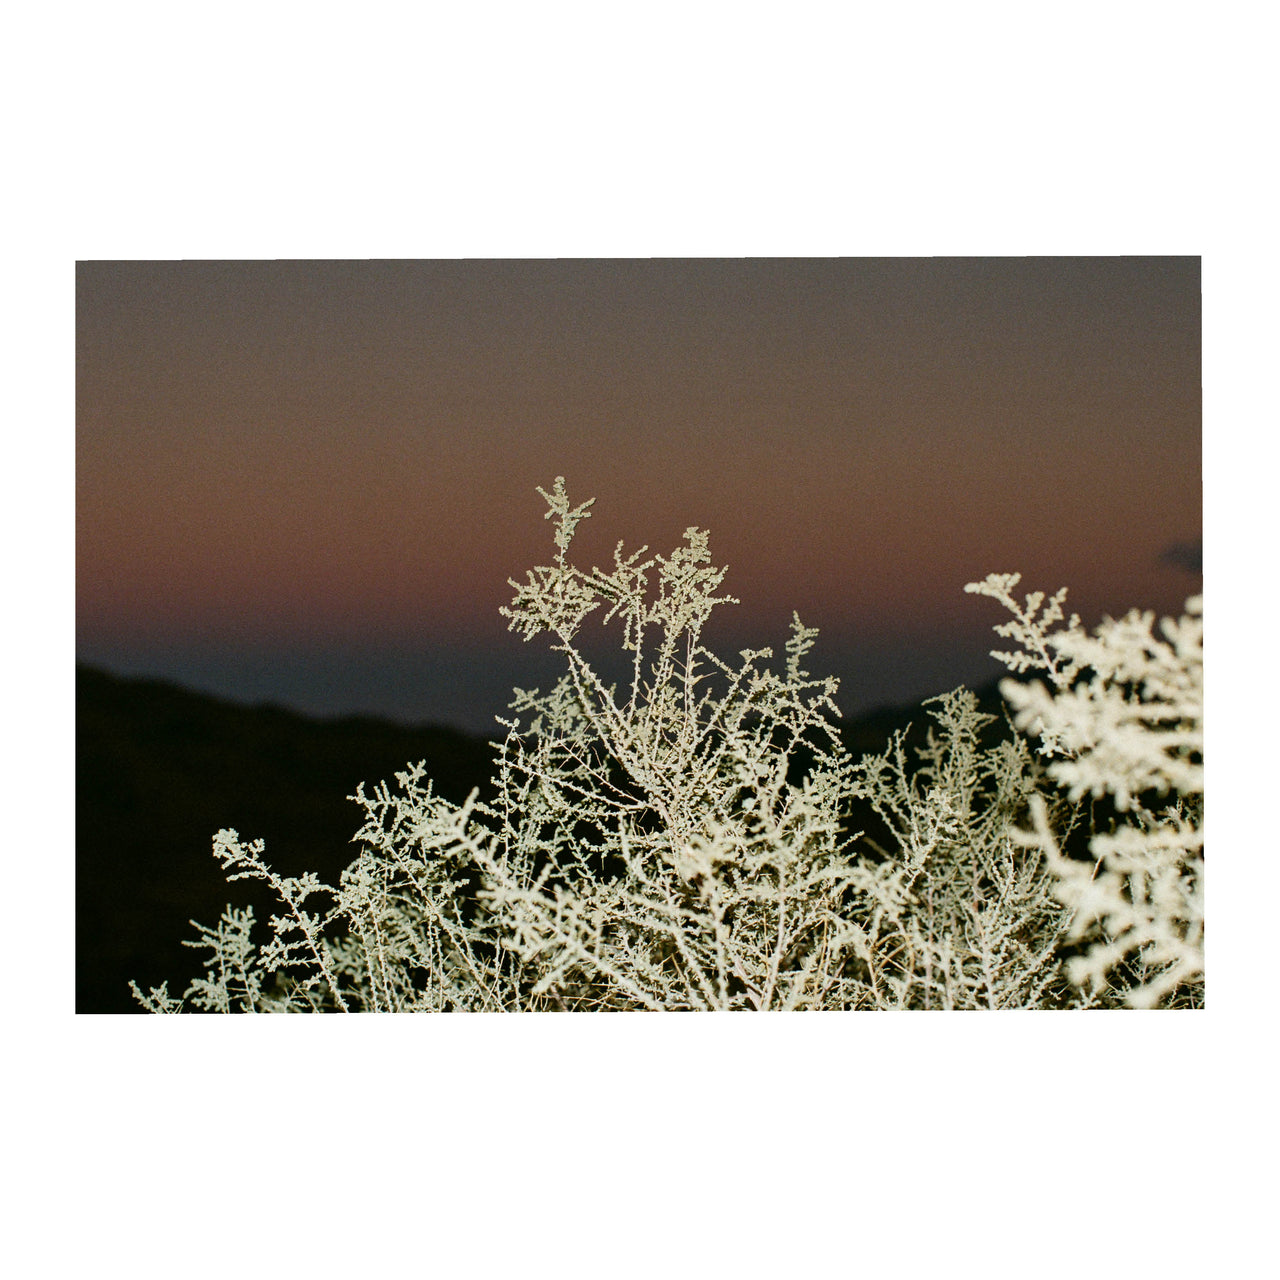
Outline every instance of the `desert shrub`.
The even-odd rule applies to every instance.
[[[516,690],[496,760],[495,799],[455,805],[435,795],[421,764],[352,797],[365,810],[355,859],[333,887],[313,876],[279,877],[263,859],[263,845],[220,830],[213,843],[228,878],[266,881],[284,904],[261,947],[252,939],[253,913],[232,908],[189,945],[208,951],[205,973],[177,1000],[163,987],[133,994],[150,1011],[734,1010],[1085,1007],[1118,1003],[1194,1002],[1199,922],[1188,915],[1199,899],[1173,900],[1199,872],[1179,860],[1197,837],[1194,681],[1141,725],[1162,744],[1127,752],[1110,742],[1128,686],[1156,676],[1132,665],[1133,628],[1123,634],[1124,663],[1109,669],[1073,624],[1057,634],[1061,598],[1036,620],[1039,599],[1021,610],[1008,594],[1017,577],[970,585],[1014,608],[1015,622],[997,627],[1023,647],[1003,657],[1016,670],[1045,669],[1053,690],[1013,684],[1004,691],[1015,717],[994,740],[972,694],[961,689],[926,704],[933,725],[911,760],[902,735],[856,763],[839,739],[834,678],[814,679],[803,666],[818,634],[794,616],[780,671],[768,650],[745,650],[729,663],[702,644],[711,611],[728,603],[703,530],[689,528],[670,556],[615,548],[612,569],[579,569],[569,557],[575,530],[595,500],[572,506],[560,477],[543,497],[556,527],[554,563],[531,570],[502,614],[526,641],[546,636],[564,658],[565,674],[548,692]],[[1098,868],[1064,853],[1090,790],[1122,799],[1141,825],[1090,837]],[[630,677],[608,685],[583,651],[579,633],[591,614],[620,629]],[[1156,820],[1135,802],[1133,787],[1179,787],[1180,816]],[[1189,629],[1169,652],[1151,653],[1169,681],[1198,648]],[[848,828],[857,805],[874,812],[889,833],[888,847]],[[1100,684],[1092,702],[1077,679],[1087,663]],[[1135,857],[1148,878],[1133,887]]]
[[[896,735],[885,754],[865,756],[858,767],[856,794],[870,803],[893,836],[893,848],[873,850],[896,868],[897,883],[909,894],[908,907],[885,920],[864,953],[875,1008],[1017,1008],[1059,1006],[1075,1002],[1063,979],[1059,953],[1068,914],[1054,896],[1054,880],[1038,855],[1029,853],[1018,838],[1017,822],[1040,791],[1041,776],[1023,739],[1008,734],[985,746],[980,738],[995,718],[978,712],[976,696],[962,689],[926,702],[933,721],[914,767],[907,761],[902,733]],[[1052,795],[1048,801],[1058,830],[1068,829],[1076,816],[1074,806]]]
[[[1019,641],[1020,650],[994,654],[1015,671],[1042,670],[1048,682],[1005,680],[1000,685],[1018,728],[1036,736],[1049,776],[1072,799],[1109,796],[1122,821],[1091,836],[1088,859],[1065,857],[1043,796],[1031,797],[1031,829],[1016,835],[1024,845],[1041,853],[1057,882],[1054,895],[1072,912],[1067,941],[1090,940],[1088,951],[1067,961],[1071,981],[1099,991],[1122,982],[1126,1004],[1145,1009],[1167,1001],[1196,1005],[1203,1001],[1203,634],[1201,597],[1189,599],[1181,619],[1163,619],[1156,635],[1154,614],[1132,611],[1120,620],[1107,619],[1090,635],[1075,615],[1062,627],[1064,589],[1041,612],[1043,593],[1031,593],[1020,606],[1011,594],[1019,575],[993,575],[965,589],[997,599],[1015,615],[996,632]]]

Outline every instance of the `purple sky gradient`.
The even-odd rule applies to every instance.
[[[77,270],[77,657],[120,672],[162,676],[228,697],[275,701],[321,715],[360,711],[490,732],[513,684],[546,686],[558,668],[541,641],[521,642],[498,615],[508,582],[554,553],[538,487],[564,474],[571,499],[598,499],[573,548],[579,563],[609,563],[616,540],[669,553],[689,524],[704,528],[738,607],[723,610],[707,634],[720,650],[783,644],[792,610],[821,632],[810,669],[839,676],[845,714],[992,679],[997,605],[963,593],[964,583],[994,571],[1022,571],[1025,589],[1070,587],[1069,603],[1090,623],[1137,605],[1172,613],[1201,585],[1184,552],[1201,538],[1200,262],[1196,258],[1054,258],[81,262]],[[616,626],[592,652],[617,649]]]

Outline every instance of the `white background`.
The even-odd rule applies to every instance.
[[[51,4],[10,15],[5,100],[8,205],[6,551],[9,732],[5,748],[8,1037],[6,1251],[22,1276],[116,1267],[134,1276],[409,1274],[714,1275],[906,1274],[1056,1275],[1255,1270],[1273,1197],[1261,1170],[1276,1140],[1269,943],[1276,932],[1268,664],[1276,612],[1260,570],[1274,555],[1274,44],[1254,4],[1078,3],[1068,8],[1006,4],[269,4]],[[94,258],[1119,254],[1203,254],[1205,550],[1209,642],[1210,1008],[1198,1014],[949,1016],[211,1019],[75,1018],[72,994],[73,882],[74,260]]]

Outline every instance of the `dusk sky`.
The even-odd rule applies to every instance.
[[[669,553],[690,524],[709,530],[712,555],[741,604],[723,609],[707,638],[729,657],[745,645],[783,647],[792,610],[821,632],[809,669],[839,676],[844,714],[991,680],[998,606],[962,590],[991,571],[1021,571],[1024,589],[1070,587],[1069,603],[1089,624],[1136,606],[1174,613],[1201,582],[1190,561],[1201,537],[1200,260],[1196,258],[1007,258],[79,262],[77,269],[77,658],[250,702],[270,701],[320,715],[365,712],[492,733],[513,685],[546,687],[558,668],[542,641],[523,642],[498,614],[514,579],[555,553],[537,488],[564,474],[572,500],[597,499],[573,546],[578,564],[611,564],[614,543]],[[593,655],[618,649],[617,625],[585,633]]]

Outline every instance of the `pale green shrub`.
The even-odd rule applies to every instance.
[[[1094,939],[1086,954],[1069,959],[1071,981],[1099,989],[1127,958],[1136,963],[1136,980],[1124,998],[1133,1007],[1152,1007],[1182,987],[1188,1000],[1197,1000],[1203,969],[1203,634],[1201,597],[1189,599],[1182,619],[1164,619],[1154,635],[1154,614],[1133,611],[1118,621],[1108,619],[1090,636],[1075,616],[1061,629],[1063,589],[1037,617],[1044,596],[1034,592],[1020,607],[1010,594],[1019,575],[993,575],[965,589],[997,599],[1014,613],[1015,621],[995,628],[1023,645],[1019,653],[996,653],[1013,670],[1043,669],[1050,683],[1003,680],[1000,689],[1013,710],[1017,727],[1038,736],[1049,776],[1073,798],[1109,796],[1124,820],[1112,830],[1094,834],[1089,844],[1093,863],[1063,856],[1042,796],[1031,797],[1031,831],[1017,834],[1022,843],[1043,853],[1058,883],[1054,893],[1073,913],[1067,940]],[[1158,812],[1150,806],[1166,796],[1169,802]]]
[[[915,769],[909,769],[900,733],[884,755],[865,757],[859,766],[858,793],[868,800],[892,833],[897,847],[887,855],[898,869],[899,883],[910,892],[910,908],[897,914],[876,938],[867,958],[875,1007],[945,1008],[1021,1008],[1074,1003],[1061,978],[1058,952],[1069,913],[1055,900],[1053,879],[1038,856],[1028,854],[1018,837],[1016,819],[1037,795],[1038,774],[1024,740],[1009,736],[983,748],[978,738],[994,718],[979,713],[974,694],[961,689],[928,702],[934,722]],[[1070,823],[1071,807],[1053,798],[1052,811],[1062,825]]]
[[[744,650],[729,664],[701,641],[725,572],[711,566],[706,533],[691,527],[670,557],[615,549],[613,569],[582,571],[568,559],[575,529],[593,504],[571,505],[560,477],[545,498],[555,526],[555,563],[532,570],[503,614],[526,640],[548,634],[568,671],[548,693],[517,691],[496,762],[496,800],[453,805],[434,795],[420,765],[354,798],[365,810],[357,857],[333,888],[311,876],[281,878],[262,860],[263,845],[221,830],[213,847],[229,877],[266,880],[285,906],[260,951],[251,938],[253,913],[231,909],[192,944],[210,952],[205,973],[176,1001],[163,986],[137,998],[149,1010],[715,1010],[1088,1007],[1117,1001],[1102,976],[1136,949],[1142,979],[1119,984],[1132,1003],[1187,993],[1198,937],[1165,902],[1174,890],[1157,874],[1139,907],[1105,877],[1136,856],[1118,835],[1098,847],[1104,878],[1062,853],[1089,787],[1111,787],[1113,757],[1099,752],[1118,720],[1102,718],[1090,738],[1065,705],[1082,664],[1099,662],[1046,630],[1061,617],[1059,598],[1037,622],[1038,599],[1002,630],[1023,645],[1009,665],[1047,670],[1055,689],[1033,704],[1024,685],[1006,690],[1020,727],[1034,729],[1051,760],[1044,766],[1011,728],[993,744],[980,742],[993,721],[963,689],[930,701],[931,733],[912,762],[900,734],[884,754],[853,762],[836,730],[835,679],[814,679],[801,666],[817,634],[794,617],[782,672],[769,668],[770,650]],[[619,623],[631,674],[608,686],[576,643],[585,620],[599,610],[602,624]],[[887,827],[889,848],[862,838],[850,825],[858,806]],[[1061,947],[1102,929],[1095,947],[1063,973]],[[1189,767],[1190,738],[1163,748],[1172,769]],[[1005,601],[1016,578],[970,586]],[[1151,780],[1150,768],[1123,775],[1134,786]],[[1183,828],[1165,824],[1161,847]]]

